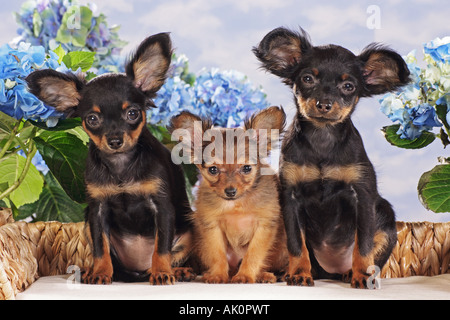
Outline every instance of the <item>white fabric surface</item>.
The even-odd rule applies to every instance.
[[[15,297],[19,300],[29,300],[38,299],[42,300],[110,299],[190,300],[296,300],[319,299],[386,299],[390,300],[401,299],[429,299],[433,300],[450,299],[450,274],[431,277],[417,276],[413,277],[392,279],[381,279],[381,288],[376,290],[352,289],[350,285],[339,281],[323,280],[315,280],[315,287],[300,287],[288,286],[284,283],[268,284],[205,284],[199,281],[188,283],[177,283],[172,286],[152,286],[147,283],[125,283],[115,282],[110,285],[86,285],[72,282],[73,275],[50,276],[41,278],[25,291]]]

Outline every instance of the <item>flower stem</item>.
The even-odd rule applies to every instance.
[[[28,147],[28,151],[26,150],[22,150],[25,152],[26,156],[26,160],[25,165],[19,177],[10,187],[0,194],[0,200],[7,197],[8,196],[14,191],[18,188],[25,178],[29,170],[32,160],[35,155],[37,151],[37,149],[33,140],[34,136],[36,135],[37,129],[38,128],[34,128],[32,133],[30,137],[30,141]],[[18,125],[16,125],[16,126],[13,130],[17,131]],[[15,134],[12,134],[13,137],[15,137]],[[11,141],[14,139],[10,139]],[[20,125],[20,120],[19,123]]]
[[[33,142],[30,148],[30,153],[27,154],[27,157],[25,165],[23,170],[18,180],[14,182],[11,186],[2,193],[0,195],[0,200],[8,196],[15,190],[18,188],[25,178],[27,174],[31,164],[32,159],[36,153],[37,152],[37,148],[35,146]]]
[[[19,129],[21,122],[21,120],[19,120],[14,127],[12,131],[8,140],[1,151],[0,152],[0,160],[4,156],[14,140]]]

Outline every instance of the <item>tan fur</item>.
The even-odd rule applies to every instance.
[[[166,284],[165,278],[167,278],[167,284],[175,284],[175,278],[174,273],[172,269],[171,262],[172,258],[170,253],[162,254],[158,253],[158,245],[159,237],[157,232],[155,236],[155,242],[154,246],[155,250],[153,251],[152,260],[152,267],[146,271],[150,276],[149,280],[151,284],[155,284],[159,285]]]
[[[377,231],[374,237],[374,246],[372,250],[368,255],[364,256],[361,255],[358,245],[358,238],[355,234],[355,244],[353,252],[352,265],[352,276],[351,283],[352,287],[356,287],[363,288],[363,283],[366,282],[369,277],[368,270],[369,266],[373,266],[375,263],[375,257],[382,251],[388,243],[388,235],[383,231]]]
[[[41,88],[40,99],[44,101],[48,101],[51,105],[55,107],[58,112],[64,112],[73,107],[78,106],[81,96],[76,87],[75,83],[71,81],[64,81],[58,78],[48,77],[39,80],[39,84]]]
[[[301,182],[309,182],[321,179],[321,172],[319,168],[315,166],[311,165],[298,165],[294,163],[284,162],[281,169],[283,175],[283,179],[290,185],[296,185]]]
[[[266,58],[272,61],[276,61],[273,67],[274,70],[282,70],[289,66],[293,65],[299,61],[301,57],[301,50],[298,49],[301,47],[300,39],[295,37],[291,37],[293,38],[289,38],[289,42],[281,43],[275,43],[276,47],[269,50],[270,56]]]
[[[161,48],[159,43],[155,43],[154,45],[150,46],[134,64],[133,66],[135,78],[135,85],[141,88],[142,91],[148,91],[153,90],[160,87],[164,82],[164,76],[169,66],[170,62],[165,59]]]
[[[285,232],[279,203],[278,188],[278,179],[276,175],[261,175],[261,169],[268,167],[258,159],[252,166],[251,172],[245,173],[241,169],[248,163],[249,157],[238,158],[238,146],[231,144],[235,148],[227,149],[227,131],[234,133],[248,129],[283,129],[285,115],[280,109],[274,107],[262,111],[250,119],[246,124],[245,129],[233,129],[209,128],[223,138],[223,159],[217,159],[217,154],[213,155],[212,159],[218,162],[197,165],[203,178],[200,184],[196,201],[194,205],[196,209],[192,216],[194,227],[193,241],[195,254],[199,257],[204,268],[203,280],[208,283],[222,283],[230,281],[236,283],[273,282],[277,280],[271,272],[276,271],[280,272],[284,271],[288,264]],[[180,115],[172,121],[172,129],[182,128],[190,130],[193,120],[199,120],[186,113]],[[235,199],[226,199],[224,189],[233,187],[237,190]],[[244,149],[247,156],[249,151],[249,139],[257,139],[257,137],[250,137],[240,142],[246,144]],[[232,163],[223,163],[228,152],[233,152],[234,157]],[[208,170],[211,166],[217,167],[220,173],[216,175],[211,174]],[[238,141],[240,139],[228,134],[229,139]]]
[[[304,233],[302,231],[301,240],[302,238],[301,245],[301,252],[300,256],[289,255],[289,265],[287,275],[297,282],[302,285],[310,285],[314,284],[313,279],[311,272],[311,264],[308,250],[306,246]]]
[[[322,170],[322,179],[327,179],[341,181],[345,182],[349,184],[352,183],[357,182],[363,177],[364,171],[364,167],[361,165],[347,165],[343,166],[325,166]]]
[[[324,180],[328,179],[331,180],[342,181],[349,184],[358,182],[364,176],[365,167],[359,164],[355,164],[340,166],[324,166],[320,168],[314,165],[300,165],[289,162],[284,162],[281,168],[283,179],[289,185],[296,185],[302,182],[310,182],[321,179]]]
[[[196,210],[193,215],[196,233],[196,250],[208,271],[206,281],[219,275],[224,279],[228,277],[229,271],[232,275],[235,271],[230,269],[227,259],[227,252],[231,251],[238,256],[243,258],[241,265],[237,274],[233,277],[232,282],[255,282],[260,274],[265,270],[282,269],[286,259],[284,227],[281,216],[277,193],[277,184],[275,176],[262,176],[257,189],[248,191],[243,197],[232,201],[223,199],[213,190],[208,182],[204,181],[200,186],[196,203]]]
[[[387,59],[384,54],[378,53],[372,53],[369,58],[365,65],[365,70],[368,75],[367,83],[373,85],[382,85],[388,87],[390,84],[399,82],[398,71],[398,66],[396,62],[391,59]]]
[[[324,115],[320,113],[317,108],[317,100],[312,98],[306,99],[301,96],[296,95],[297,102],[299,107],[299,111],[301,115],[302,115],[317,127],[322,128],[328,125],[334,125],[342,122],[347,119],[353,110],[353,106],[359,101],[358,97],[352,105],[340,105],[336,102],[333,103],[332,108],[329,112]],[[320,117],[330,120],[326,122],[320,121],[316,118]],[[295,88],[294,91],[295,94]]]
[[[85,131],[94,143],[96,146],[100,147],[102,144],[102,137],[97,136],[92,133],[87,127],[85,123],[85,120],[82,121],[82,126]]]
[[[146,115],[145,111],[140,112],[142,116],[142,120],[139,125],[134,131],[130,131],[129,133],[125,133],[124,135],[124,139],[125,145],[132,146],[134,146],[137,142],[142,131],[146,123]]]
[[[92,271],[91,269],[85,270],[87,272],[83,272],[82,277],[84,283],[95,284],[108,284],[112,282],[113,268],[112,262],[110,254],[110,243],[107,236],[102,232],[103,252],[102,256],[94,259],[94,265]]]
[[[104,199],[116,195],[124,193],[139,195],[152,195],[156,194],[161,191],[162,182],[159,178],[150,179],[150,180],[127,183],[120,185],[101,185],[89,184],[86,186],[87,192],[92,198],[99,199]]]
[[[85,131],[94,143],[100,150],[104,152],[109,153],[123,152],[132,148],[138,141],[140,135],[146,123],[146,115],[144,110],[141,114],[142,116],[142,120],[137,128],[133,131],[128,132],[124,133],[123,138],[123,146],[118,150],[111,149],[108,144],[106,136],[99,136],[90,131],[86,125],[84,120],[82,121],[82,125]],[[94,106],[92,110],[98,113],[101,113],[99,106]]]

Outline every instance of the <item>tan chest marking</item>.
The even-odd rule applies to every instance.
[[[296,185],[302,182],[310,182],[318,180],[329,180],[342,181],[349,184],[357,182],[363,177],[365,168],[363,165],[357,164],[353,164],[341,166],[325,166],[321,168],[313,165],[300,165],[286,161],[282,166],[282,174],[283,178],[287,183],[289,185]]]
[[[87,189],[88,194],[93,198],[98,199],[103,199],[112,196],[125,193],[127,194],[142,195],[153,195],[157,194],[160,190],[162,183],[162,181],[158,178],[151,179],[142,181],[127,183],[120,185],[108,184],[104,185],[88,184]]]

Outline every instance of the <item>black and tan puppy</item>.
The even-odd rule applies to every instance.
[[[150,278],[150,284],[174,284],[175,276],[171,266],[171,249],[175,233],[184,232],[189,226],[187,216],[191,211],[186,193],[182,169],[172,163],[170,153],[146,128],[146,109],[154,106],[151,100],[164,82],[172,54],[171,41],[168,34],[162,33],[144,39],[126,66],[126,74],[106,74],[87,82],[71,74],[63,74],[53,70],[36,71],[27,78],[30,91],[47,104],[72,116],[81,117],[83,127],[91,139],[85,177],[88,200],[86,218],[92,239],[94,262],[93,268],[83,272],[82,281],[86,283],[109,283],[114,279],[126,281],[136,281]]]
[[[396,241],[395,213],[389,203],[378,194],[375,171],[367,156],[361,138],[350,117],[360,98],[388,92],[408,83],[409,71],[401,56],[395,52],[379,45],[371,44],[358,56],[344,48],[336,45],[312,46],[305,31],[295,32],[280,27],[266,35],[254,52],[264,68],[279,77],[293,90],[297,111],[294,121],[283,143],[280,178],[282,186],[281,204],[287,233],[290,262],[286,280],[289,285],[313,285],[313,278],[334,278],[341,277],[345,280],[351,280],[352,287],[366,289],[370,266],[377,266],[381,269],[386,262]]]

